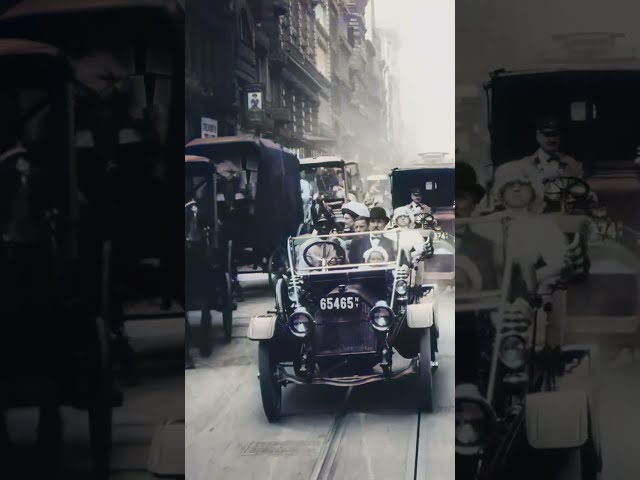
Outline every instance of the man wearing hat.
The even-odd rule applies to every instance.
[[[426,213],[431,214],[432,212],[430,207],[422,202],[422,191],[420,187],[415,187],[410,190],[412,202],[406,206],[414,215],[420,213]]]
[[[364,263],[364,253],[372,247],[379,247],[384,248],[388,255],[389,261],[395,261],[396,246],[393,240],[383,235],[383,232],[390,220],[384,208],[380,207],[373,207],[370,211],[369,222],[371,234],[357,238],[352,241],[349,254],[350,263]]]
[[[560,127],[558,119],[552,116],[542,116],[537,123],[536,137],[539,147],[537,151],[531,155],[527,156],[520,160],[535,167],[539,172],[544,182],[561,176],[582,178],[584,174],[582,164],[566,154],[560,152]]]
[[[456,222],[456,235],[455,239],[456,249],[456,255],[463,256],[469,259],[479,270],[482,278],[482,290],[488,290],[497,289],[496,266],[493,255],[494,244],[489,240],[473,232],[469,225]],[[459,161],[456,165],[455,186],[455,209],[456,219],[460,219],[472,217],[476,207],[484,196],[485,190],[478,182],[475,170],[470,164]]]

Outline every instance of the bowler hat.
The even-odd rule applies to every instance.
[[[485,194],[485,190],[478,182],[476,173],[474,169],[470,164],[463,162],[456,162],[455,179],[455,186],[456,194],[461,193],[465,193],[467,192],[472,194],[476,203],[480,201]]]
[[[384,220],[388,222],[389,218],[385,209],[377,206],[370,209],[370,220]]]

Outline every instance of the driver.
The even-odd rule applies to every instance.
[[[411,189],[411,203],[406,206],[414,215],[420,213],[425,213],[432,214],[432,209],[427,205],[422,202],[422,191],[420,187],[416,187]]]
[[[345,262],[346,245],[337,238],[331,238],[330,234],[337,228],[334,215],[329,209],[324,209],[319,212],[315,226],[315,235],[300,246],[297,254],[298,260],[298,269],[306,269],[310,267],[318,267],[328,265],[337,265]],[[333,242],[335,246],[328,243],[319,243],[317,242]]]
[[[566,154],[560,152],[560,133],[559,122],[554,116],[544,116],[537,121],[536,139],[539,147],[537,151],[530,155],[525,157],[517,161],[531,166],[538,170],[543,182],[555,179],[559,177],[572,177],[583,178],[584,174],[582,164]]]

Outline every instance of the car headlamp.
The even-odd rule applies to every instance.
[[[389,307],[385,301],[379,301],[371,310],[369,314],[369,320],[373,328],[380,331],[384,331],[388,330],[394,318],[393,311]]]
[[[303,307],[299,307],[292,313],[288,320],[288,326],[291,333],[298,337],[302,338],[306,336],[311,332],[313,325],[313,319],[307,310]]]
[[[488,443],[495,430],[496,421],[494,412],[490,405],[478,392],[477,387],[470,385],[462,385],[456,388],[455,409],[455,433],[456,449],[457,453],[465,455],[473,455],[479,453]]]
[[[524,338],[518,335],[508,335],[501,340],[499,352],[499,356],[502,363],[508,368],[512,370],[520,369],[526,363],[526,342]]]
[[[408,286],[407,282],[404,280],[398,280],[396,283],[396,293],[401,296],[403,296],[407,294]]]
[[[299,286],[295,285],[290,285],[288,288],[288,297],[291,302],[295,302],[301,295],[301,289]]]

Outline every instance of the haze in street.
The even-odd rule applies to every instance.
[[[421,152],[436,151],[454,154],[455,148],[455,2],[442,0],[375,0],[375,22],[378,27],[391,30],[398,36],[399,43],[398,56],[400,99],[405,139],[407,153],[411,156]]]

